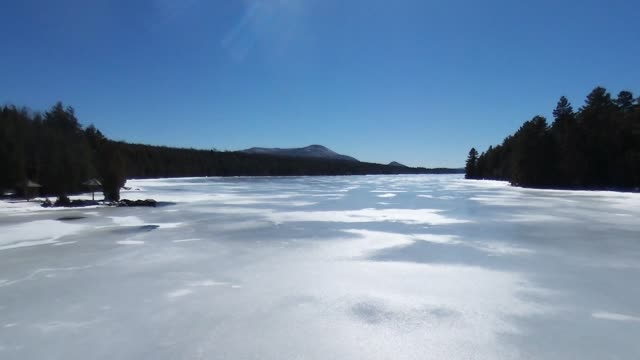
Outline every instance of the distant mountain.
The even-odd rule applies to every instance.
[[[251,154],[261,154],[287,157],[308,158],[314,158],[340,160],[358,162],[358,160],[349,156],[339,154],[321,145],[312,145],[302,148],[265,148],[255,147],[240,151],[241,152]]]
[[[395,161],[393,161],[389,163],[388,166],[399,167],[406,167],[404,168],[409,167],[405,165]]]

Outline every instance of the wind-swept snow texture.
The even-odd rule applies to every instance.
[[[627,193],[526,190],[498,182],[467,181],[458,176],[391,176],[267,178],[201,178],[129,181],[124,197],[135,199],[153,198],[174,204],[153,208],[102,208],[59,210],[38,209],[35,204],[0,203],[0,359],[168,359],[640,359],[640,195]]]

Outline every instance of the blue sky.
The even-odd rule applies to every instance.
[[[470,146],[483,149],[500,141],[537,113],[549,117],[560,95],[567,95],[577,109],[593,86],[603,85],[615,94],[625,88],[640,96],[640,32],[637,1],[538,1],[402,0],[395,1],[301,0],[41,0],[3,1],[0,7],[0,101],[44,110],[59,100],[75,107],[82,124],[93,123],[109,137],[133,142],[225,150],[236,150],[254,146],[295,147],[318,143],[362,160],[387,163],[393,160],[417,166],[462,166]]]

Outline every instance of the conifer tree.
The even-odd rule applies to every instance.
[[[469,152],[465,168],[465,178],[470,179],[476,179],[478,174],[477,167],[478,157],[478,153],[476,149],[472,148]]]

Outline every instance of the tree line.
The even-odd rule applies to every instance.
[[[82,184],[89,179],[98,178],[102,183],[106,200],[119,200],[119,189],[125,184],[127,178],[192,177],[203,176],[280,176],[303,175],[340,175],[450,173],[451,169],[405,168],[372,163],[324,159],[280,157],[271,155],[251,154],[236,152],[190,149],[127,143],[108,139],[94,126],[82,127],[72,107],[58,103],[44,113],[36,112],[10,105],[0,107],[0,189],[19,189],[28,179],[42,185],[41,194],[61,197],[88,190]]]
[[[587,97],[584,105],[575,112],[567,97],[562,96],[553,112],[554,121],[550,126],[544,117],[536,116],[522,125],[514,134],[509,136],[499,145],[490,147],[480,154],[474,147],[469,152],[465,168],[466,178],[504,180],[514,185],[526,187],[584,189],[636,189],[640,187],[640,99],[636,99],[630,91],[621,91],[614,99],[604,87],[596,87]]]
[[[79,122],[72,107],[66,107],[61,103],[57,103],[49,110],[43,113],[30,111],[25,108],[18,108],[14,106],[4,106],[0,108],[0,162],[2,170],[0,174],[0,189],[15,189],[25,191],[23,185],[29,180],[42,184],[41,194],[60,197],[86,190],[82,184],[92,178],[100,178],[106,198],[110,200],[119,200],[119,188],[126,182],[125,161],[117,143],[107,140],[93,125],[83,128]]]

